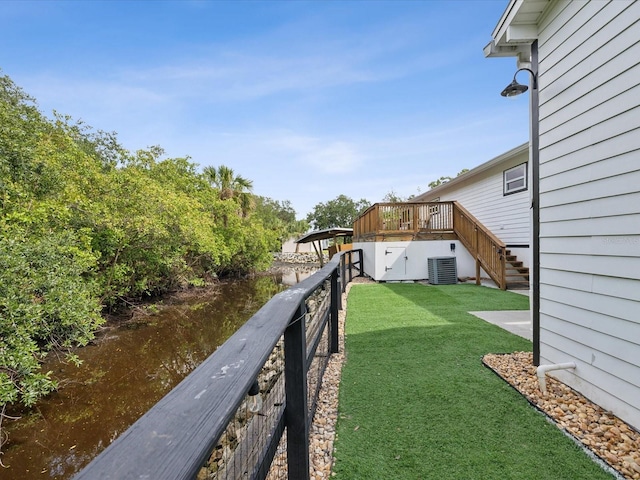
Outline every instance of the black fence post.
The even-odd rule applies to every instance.
[[[358,275],[356,276],[365,276],[364,272],[363,257],[363,252],[362,248],[357,250],[358,254],[358,262],[356,262],[358,265]]]
[[[346,286],[348,282],[346,280],[346,271],[347,255],[350,259],[351,257],[351,251],[346,252],[341,258],[340,269],[341,267],[341,291],[343,294],[346,290]]]
[[[288,478],[294,480],[308,480],[310,463],[309,456],[309,428],[307,408],[308,391],[307,384],[305,316],[305,308],[303,303],[298,309],[291,324],[287,328],[284,335],[285,353],[285,388],[286,402],[285,419],[287,431],[287,446]]]
[[[341,298],[340,291],[338,287],[338,272],[336,268],[331,275],[331,288],[330,311],[330,319],[331,323],[330,328],[330,352],[331,354],[340,352],[338,342],[339,337],[338,326],[338,303]]]

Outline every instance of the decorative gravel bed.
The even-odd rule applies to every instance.
[[[310,480],[323,480],[330,477],[333,463],[333,446],[335,438],[335,428],[337,417],[339,388],[342,366],[344,362],[344,331],[348,293],[353,283],[367,283],[372,281],[361,277],[356,277],[346,286],[346,290],[342,297],[342,305],[343,309],[338,311],[339,323],[339,353],[332,355],[326,368],[316,410],[310,432]]]
[[[343,309],[338,311],[339,323],[339,353],[331,355],[325,370],[314,417],[310,430],[310,480],[324,480],[330,478],[333,464],[333,448],[335,437],[335,427],[337,419],[339,386],[340,382],[342,366],[344,362],[344,331],[348,293],[353,283],[372,283],[369,279],[358,277],[348,284],[345,292],[342,296],[342,303]],[[281,442],[267,479],[276,480],[287,478],[286,445]]]
[[[488,354],[483,359],[483,363],[523,395],[531,404],[549,417],[558,427],[573,437],[596,456],[619,473],[619,478],[640,480],[640,434],[621,420],[556,379],[547,375],[547,393],[541,394],[531,352],[516,352],[511,354]]]

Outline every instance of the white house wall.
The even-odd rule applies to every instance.
[[[455,256],[457,269],[458,277],[471,277],[475,275],[475,262],[473,258],[459,241],[455,240],[439,241],[409,241],[387,242],[368,242],[354,243],[353,249],[363,249],[364,263],[363,269],[366,275],[377,281],[383,281],[424,280],[428,279],[428,264],[427,259],[431,257],[446,257]],[[455,244],[455,252],[451,252],[451,244]],[[482,274],[486,276],[483,270]]]
[[[640,262],[640,2],[615,1],[581,2],[555,1],[539,25],[540,171],[540,349],[541,364],[574,361],[577,365],[575,372],[554,372],[560,379],[640,429]]]
[[[445,184],[418,197],[417,201],[433,201],[436,197],[441,201],[456,201],[473,215],[495,235],[506,244],[524,265],[530,267],[531,224],[530,211],[531,202],[530,197],[530,170],[528,174],[528,189],[523,191],[507,195],[503,194],[503,177],[504,171],[529,161],[529,151],[525,148],[520,148],[520,152],[503,160],[492,167],[477,174],[473,174],[473,170],[464,176],[458,177],[449,184]]]

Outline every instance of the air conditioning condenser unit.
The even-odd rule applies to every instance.
[[[436,285],[449,284],[457,284],[457,270],[456,257],[432,257],[427,259],[428,261],[428,277],[429,283]]]

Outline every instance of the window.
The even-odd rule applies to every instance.
[[[438,205],[430,205],[428,211],[429,215],[433,215],[438,214],[439,208],[438,210]],[[431,202],[440,202],[440,197],[434,198],[436,199],[431,200]]]
[[[527,163],[524,163],[503,172],[503,194],[506,195],[522,191],[527,190]]]

